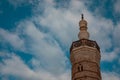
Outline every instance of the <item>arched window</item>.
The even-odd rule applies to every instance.
[[[81,71],[80,68],[80,66],[78,66],[78,72]]]
[[[78,72],[83,71],[83,67],[80,63],[78,66],[78,71],[80,71]]]
[[[83,66],[81,64],[81,71],[83,71]]]

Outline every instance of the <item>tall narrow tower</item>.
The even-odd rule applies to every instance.
[[[72,66],[72,80],[101,80],[100,65],[100,57],[101,59],[100,53],[100,49],[98,45],[95,41],[91,40],[89,40],[89,33],[87,31],[87,21],[84,20],[84,17],[82,13],[82,17],[79,23],[80,31],[78,35],[79,40],[78,41],[74,41],[71,46],[70,51],[70,58]]]

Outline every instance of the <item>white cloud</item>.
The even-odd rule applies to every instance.
[[[113,34],[113,38],[114,42],[113,42],[115,47],[118,47],[119,49],[120,45],[120,35],[119,37],[120,31],[120,23],[118,21],[118,23],[114,30]]]
[[[99,45],[101,49],[101,51],[105,51],[107,49],[111,48],[113,46],[112,42],[112,38],[110,36],[112,35],[113,29],[113,22],[111,20],[103,18],[104,17],[94,16],[93,17],[92,13],[86,15],[88,15],[88,16],[86,20],[88,21],[88,30],[90,34],[90,39],[97,41],[97,42]]]
[[[0,72],[3,76],[6,75],[10,76],[11,75],[17,78],[17,80],[27,80],[25,79],[30,80],[65,80],[70,78],[70,74],[69,73],[71,72],[66,72],[62,74],[57,76],[52,74],[53,73],[48,72],[45,70],[40,69],[36,71],[37,70],[33,70],[28,67],[17,55],[11,54],[13,55],[8,56],[11,58],[5,59],[4,59],[2,64],[0,64],[0,68],[1,66],[0,71]]]
[[[77,36],[78,34],[79,28],[78,24],[80,19],[80,14],[83,13],[85,14],[85,18],[88,22],[88,30],[90,33],[90,39],[96,40],[99,44],[101,48],[101,50],[103,50],[111,48],[113,44],[112,43],[112,38],[111,40],[110,35],[112,35],[113,27],[113,22],[111,20],[103,18],[103,17],[96,16],[92,16],[94,15],[86,9],[88,8],[85,7],[83,2],[82,1],[74,0],[76,1],[71,1],[69,7],[70,8],[64,9],[59,8],[57,9],[53,7],[55,6],[50,7],[46,7],[43,13],[44,13],[43,16],[39,15],[37,15],[37,18],[33,18],[38,22],[36,23],[42,25],[43,28],[47,28],[51,35],[52,33],[56,39],[57,38],[61,43],[63,45],[67,47],[68,46],[70,46],[70,43],[75,40],[77,40]]]
[[[22,22],[19,24],[18,30],[19,30],[21,31],[17,33],[21,33],[22,30],[22,34],[28,38],[24,40],[27,46],[30,46],[25,48],[27,48],[26,50],[30,53],[36,57],[37,57],[37,60],[39,60],[41,64],[42,66],[43,64],[43,67],[49,71],[50,71],[56,74],[56,73],[60,73],[65,71],[66,67],[66,61],[68,60],[65,55],[64,51],[62,51],[61,47],[60,47],[58,42],[48,33],[41,32],[37,26],[35,26],[35,24],[31,21],[27,21],[29,20]]]
[[[120,80],[120,76],[117,74],[113,72],[106,72],[108,73],[103,72],[102,75],[102,80]]]
[[[37,3],[42,2],[42,0],[8,0],[9,3],[14,6],[14,8],[20,7],[26,5],[31,5],[33,7],[34,6],[35,8],[36,4],[39,4]]]
[[[113,36],[111,40],[112,40],[110,43],[110,45],[111,43],[114,48],[114,50],[110,52],[103,51],[102,54],[102,61],[110,61],[110,62],[116,59],[119,59],[120,50],[119,46],[120,48],[120,35],[119,37],[120,30],[120,26],[119,21],[118,23],[114,28],[114,29],[110,31],[112,35]],[[106,45],[106,47],[107,47],[107,46]]]
[[[24,41],[15,33],[10,32],[6,30],[0,28],[0,35],[1,39],[0,37],[0,42],[3,42],[4,44],[4,42],[9,44],[12,45],[13,48],[20,50],[24,50]]]
[[[34,19],[39,22],[36,22],[44,27],[42,28],[46,28],[50,31],[49,33],[53,35],[56,39],[57,37],[57,40],[60,40],[58,41],[62,43],[60,44],[67,47],[68,46],[70,46],[70,44],[72,41],[77,39],[77,38],[79,27],[78,25],[80,14],[77,14],[80,12],[76,10],[78,10],[78,6],[80,8],[84,7],[82,3],[83,2],[77,1],[72,1],[70,4],[69,9],[64,9],[58,8],[57,10],[54,6],[46,7],[45,8],[43,16],[38,16],[40,17],[36,16],[38,17]],[[77,2],[77,6],[76,4]]]
[[[10,4],[12,4],[15,8],[22,5],[23,4],[28,0],[8,0]]]
[[[120,50],[119,48],[116,48],[114,51],[110,52],[103,52],[101,55],[101,60],[104,61],[111,62],[116,59],[119,58],[119,54]]]
[[[120,13],[120,7],[119,3],[120,5],[120,0],[116,0],[115,5],[114,3],[114,8],[115,12]]]
[[[0,69],[1,74],[4,75],[11,75],[17,77],[23,78],[30,79],[32,80],[33,78],[34,76],[35,78],[34,71],[30,70],[19,57],[15,55],[12,55],[8,57],[10,57],[10,58],[3,60],[3,64],[0,65],[1,68]]]

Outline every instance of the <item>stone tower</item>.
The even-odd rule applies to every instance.
[[[87,31],[87,21],[84,20],[83,14],[82,13],[82,17],[79,23],[80,31],[78,35],[79,40],[78,41],[74,41],[71,46],[70,51],[70,58],[72,66],[72,80],[101,80],[100,65],[100,60],[101,56],[100,55],[100,49],[98,45],[95,41],[91,40],[89,40],[89,33]]]

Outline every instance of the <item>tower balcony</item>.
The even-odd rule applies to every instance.
[[[87,46],[95,48],[100,52],[100,49],[97,43],[96,42],[96,41],[85,39],[80,39],[82,40],[74,41],[72,44],[70,50],[71,53],[72,49],[82,46]]]

